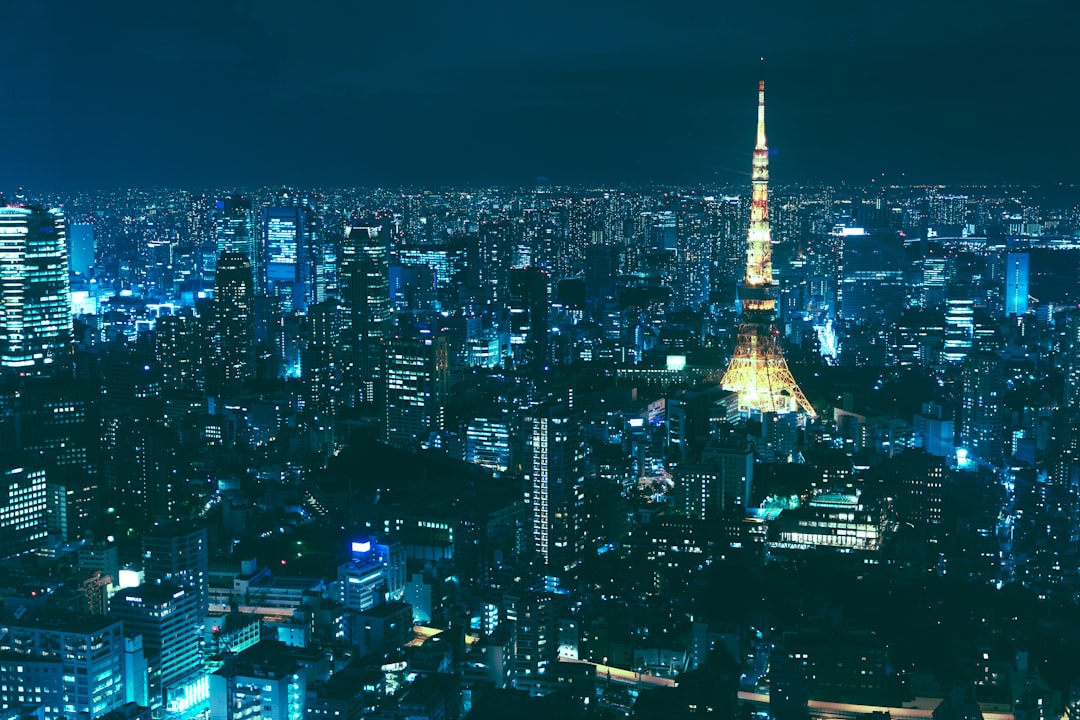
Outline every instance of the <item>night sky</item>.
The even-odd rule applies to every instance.
[[[1080,182],[1080,4],[1074,0],[851,0],[547,1],[275,0],[99,0],[9,0],[3,4],[0,91],[0,187],[84,188],[144,185],[411,185],[449,183],[526,183],[545,175],[555,183],[740,182],[747,180],[753,142],[759,55],[767,56],[768,126],[775,182],[868,182],[872,176],[914,182]]]

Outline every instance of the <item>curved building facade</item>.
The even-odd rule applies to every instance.
[[[65,219],[59,210],[48,211],[40,207],[0,206],[0,367],[25,374],[40,374],[71,354],[72,323]]]

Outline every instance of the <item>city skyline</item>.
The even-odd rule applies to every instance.
[[[980,3],[808,7],[780,1],[764,9],[681,4],[659,13],[652,6],[599,3],[584,9],[558,3],[408,8],[395,6],[315,7],[300,13],[280,2],[144,7],[133,2],[92,9],[49,1],[12,9],[11,28],[49,27],[51,43],[39,43],[32,32],[15,32],[1,51],[11,71],[0,84],[0,98],[11,111],[2,122],[4,143],[0,173],[10,185],[82,189],[113,186],[524,184],[544,176],[556,183],[738,183],[746,179],[747,100],[752,98],[759,56],[768,58],[773,166],[787,182],[868,182],[875,177],[898,183],[1075,182],[1080,149],[1068,136],[1077,101],[1063,88],[1064,68],[1077,65],[1076,48],[1067,40],[1080,12],[1065,2],[1047,0],[1034,8]]]
[[[753,7],[592,3],[286,5],[277,0],[157,5],[120,0],[101,8],[44,0],[10,12],[0,97],[0,365],[0,712],[5,720],[547,720],[835,720],[838,716],[938,720],[1076,720],[1080,715],[1080,205],[1075,184],[1030,180],[1073,171],[1078,155],[1065,124],[1077,108],[1059,80],[1074,54],[1065,4],[952,6],[771,2]]]

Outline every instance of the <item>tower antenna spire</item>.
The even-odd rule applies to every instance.
[[[775,311],[778,288],[773,278],[771,258],[772,243],[768,207],[768,149],[766,144],[764,114],[764,60],[762,56],[758,104],[757,139],[752,162],[752,200],[747,240],[746,271],[738,291],[742,306],[736,347],[728,367],[721,380],[722,388],[737,392],[739,410],[781,414],[800,410],[813,418],[816,414],[790,372],[778,342],[779,333],[775,323]]]

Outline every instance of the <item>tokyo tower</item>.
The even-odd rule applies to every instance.
[[[738,287],[742,308],[735,350],[721,383],[723,389],[737,392],[739,410],[781,414],[801,411],[814,418],[816,414],[790,372],[778,342],[779,332],[775,323],[775,310],[778,288],[773,279],[771,253],[771,234],[768,210],[768,152],[765,133],[764,79],[759,84],[757,135],[752,167],[752,202],[747,242],[746,275]]]

